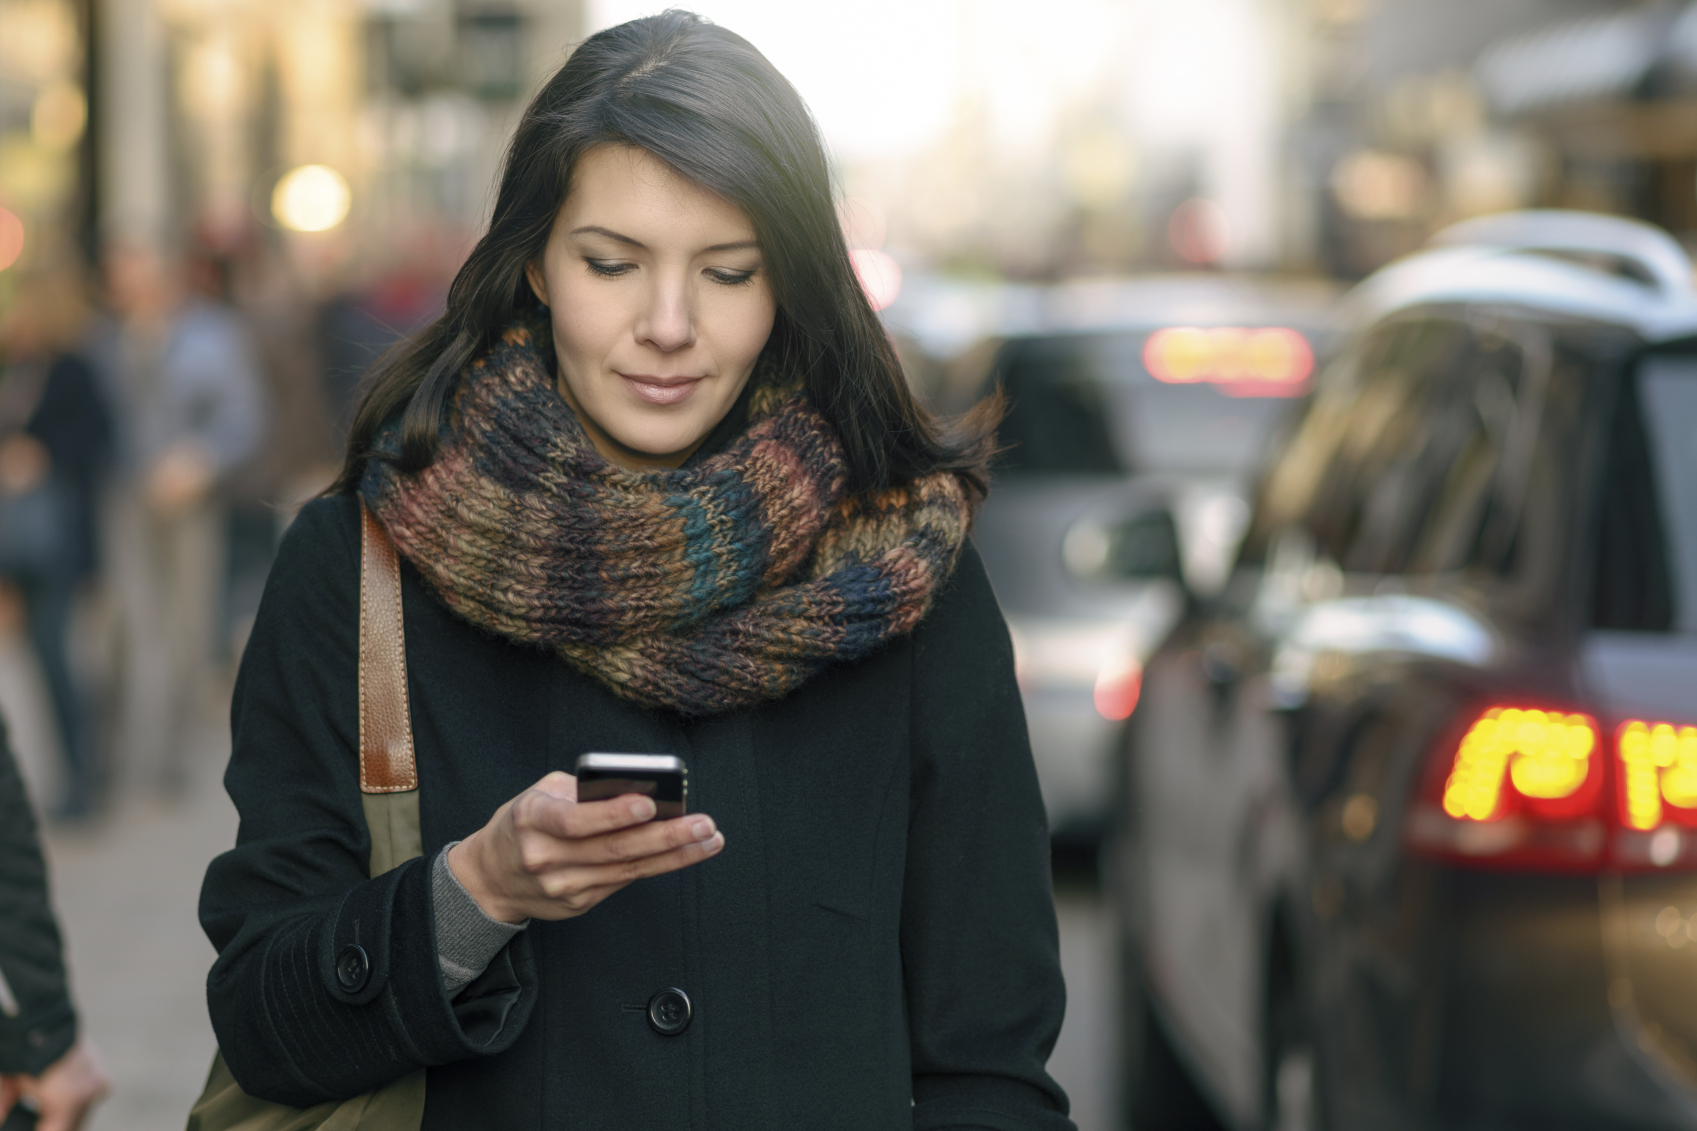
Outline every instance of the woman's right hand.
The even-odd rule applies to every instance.
[[[499,808],[484,827],[449,849],[448,864],[454,875],[490,917],[514,924],[528,918],[558,920],[579,916],[634,880],[688,867],[720,852],[725,840],[705,814],[690,814],[666,821],[654,821],[655,805],[650,798],[633,795],[579,804],[576,799],[576,777],[557,770]]]

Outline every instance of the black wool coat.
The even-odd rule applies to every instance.
[[[49,888],[31,803],[11,750],[4,723],[0,723],[0,983],[0,1073],[38,1075],[71,1049],[77,1034],[77,1017],[69,996],[58,928],[49,897]]]
[[[283,540],[242,665],[233,703],[233,753],[225,782],[242,818],[237,847],[211,864],[201,895],[200,920],[220,955],[207,980],[211,1017],[230,1069],[249,1093],[297,1106],[360,1093],[422,1066],[429,1067],[425,1128],[722,1129],[926,1128],[1070,1129],[1065,1098],[1043,1068],[1061,1023],[1064,996],[1048,877],[1046,832],[1004,624],[980,563],[971,548],[918,630],[867,660],[831,668],[780,702],[697,722],[624,702],[547,652],[498,640],[453,615],[402,565],[410,705],[417,751],[424,857],[371,880],[357,775],[358,504],[349,496],[309,504]],[[712,814],[727,839],[721,854],[681,872],[636,882],[578,919],[531,923],[454,1002],[446,999],[436,959],[428,864],[443,845],[472,833],[507,799],[588,751],[676,753],[690,765],[691,809]],[[693,1005],[689,1027],[669,1037],[649,1025],[647,1002],[675,986]],[[371,979],[351,994],[337,982],[335,957],[351,942],[370,954]]]

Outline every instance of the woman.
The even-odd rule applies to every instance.
[[[251,1094],[297,1106],[360,1093],[427,1065],[426,1127],[1068,1128],[1065,1097],[1043,1071],[1063,1010],[1042,818],[1004,626],[976,556],[963,542],[987,444],[947,440],[907,393],[888,342],[855,282],[833,215],[823,150],[795,91],[740,37],[673,11],[602,32],[582,45],[528,108],[511,145],[490,229],[458,275],[444,317],[378,374],[354,423],[346,468],[332,496],[306,507],[280,550],[236,687],[229,789],[243,817],[239,846],[210,867],[201,918],[220,955],[208,981],[211,1012],[229,1068]],[[359,514],[363,500],[399,549],[425,856],[368,881],[355,748]],[[568,768],[586,751],[678,754],[690,765],[690,815],[659,821],[646,797],[578,803]],[[355,941],[370,957],[369,977],[350,993],[338,983],[335,957]]]

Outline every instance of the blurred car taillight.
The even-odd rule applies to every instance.
[[[1098,674],[1093,690],[1093,703],[1098,713],[1107,720],[1118,721],[1129,718],[1136,708],[1140,695],[1142,679],[1142,667],[1132,657],[1126,656],[1107,663]]]
[[[1495,868],[1568,871],[1663,869],[1677,864],[1697,868],[1697,727],[1639,720],[1624,721],[1614,732],[1614,758],[1605,750],[1598,723],[1586,712],[1544,707],[1493,706],[1472,719],[1458,740],[1447,740],[1434,750],[1405,830],[1410,848],[1420,854]]]
[[[1235,396],[1294,396],[1306,391],[1306,383],[1314,368],[1314,354],[1306,338],[1298,331],[1283,327],[1246,328],[1230,327],[1170,327],[1156,331],[1146,339],[1143,352],[1144,367],[1159,381],[1169,384],[1210,383]]]

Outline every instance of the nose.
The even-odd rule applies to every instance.
[[[690,346],[694,340],[694,296],[681,273],[658,272],[635,329],[637,340],[662,352],[668,353]]]

